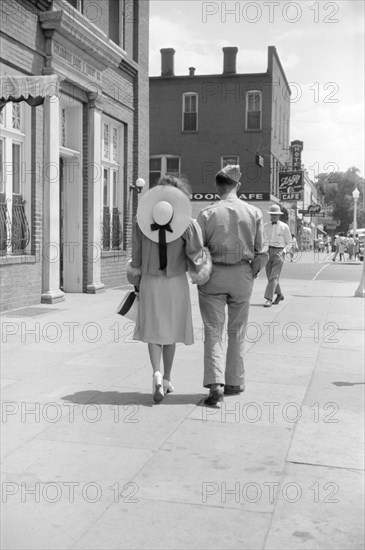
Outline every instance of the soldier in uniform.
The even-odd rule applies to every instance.
[[[209,388],[210,392],[205,402],[210,407],[223,400],[223,394],[236,394],[244,391],[244,340],[249,310],[249,303],[254,280],[262,266],[263,228],[262,212],[238,198],[237,192],[240,187],[241,172],[239,165],[228,165],[216,174],[216,186],[220,200],[201,211],[197,220],[202,230],[204,244],[210,249],[213,265],[211,277],[206,284],[199,286],[199,303],[204,326],[204,387]],[[223,355],[222,343],[226,306],[228,306],[228,321],[227,325],[228,343],[226,359]]]

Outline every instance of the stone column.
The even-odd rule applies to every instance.
[[[88,149],[88,205],[87,218],[88,222],[87,239],[87,293],[97,293],[105,290],[105,286],[101,281],[101,247],[102,199],[102,183],[101,152],[101,113],[96,104],[97,93],[88,93],[89,100]]]
[[[44,117],[44,153],[43,176],[43,238],[42,261],[42,288],[41,303],[52,303],[64,300],[64,292],[60,290],[60,200],[59,177],[59,99],[55,96],[45,98],[43,115]]]

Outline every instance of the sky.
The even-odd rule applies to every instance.
[[[301,140],[304,144],[302,160],[312,180],[322,172],[345,171],[353,165],[360,170],[360,175],[364,177],[364,0],[346,0],[328,1],[298,0],[291,2],[283,0],[229,1],[175,0],[150,0],[150,76],[159,76],[161,72],[161,48],[175,48],[175,75],[188,75],[190,65],[196,68],[196,74],[221,74],[223,70],[223,46],[237,46],[237,73],[259,73],[267,71],[267,51],[269,46],[275,46],[288,81],[292,89],[291,106],[290,141]]]

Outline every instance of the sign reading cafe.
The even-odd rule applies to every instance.
[[[302,200],[303,178],[303,172],[299,170],[295,171],[279,172],[279,190],[280,200],[286,201],[289,200]]]

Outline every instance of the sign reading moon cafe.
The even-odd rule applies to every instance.
[[[285,201],[291,200],[298,201],[302,200],[303,180],[303,171],[299,170],[291,171],[279,172],[279,192],[280,200]]]

